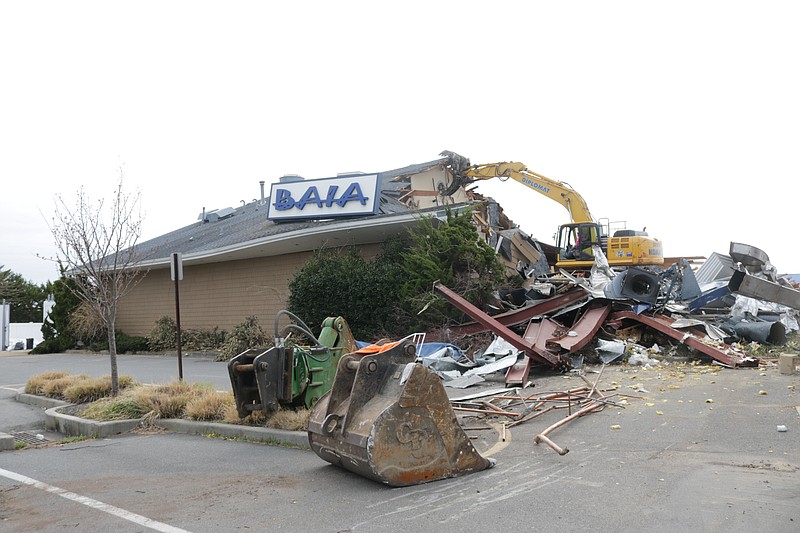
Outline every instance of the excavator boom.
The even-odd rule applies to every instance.
[[[494,178],[506,179],[510,178],[563,205],[568,211],[573,222],[580,223],[590,223],[594,221],[587,204],[583,197],[567,183],[551,179],[529,170],[523,163],[517,162],[496,163],[470,166],[463,174],[467,182],[486,180]]]
[[[455,178],[447,190],[442,191],[443,195],[451,194],[459,187],[473,182],[498,178],[502,180],[512,179],[564,206],[570,214],[571,223],[559,226],[558,239],[559,255],[557,267],[590,268],[594,263],[593,246],[598,246],[606,253],[610,266],[657,265],[663,264],[662,242],[647,236],[644,232],[626,230],[613,236],[606,235],[607,230],[595,221],[584,198],[567,183],[551,179],[530,170],[521,162],[506,162],[471,165],[468,159],[453,152],[445,151],[439,154],[447,158],[447,165]]]

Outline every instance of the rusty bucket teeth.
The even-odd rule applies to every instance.
[[[459,424],[439,377],[423,366],[415,363],[414,344],[402,342],[382,353],[353,353],[342,357],[330,392],[315,405],[310,416],[308,434],[310,446],[322,459],[373,480],[395,487],[413,485],[473,473],[492,467],[496,461],[480,456]]]

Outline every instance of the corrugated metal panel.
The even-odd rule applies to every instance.
[[[729,256],[713,252],[695,274],[695,278],[700,285],[706,284],[718,280],[728,279],[734,274],[733,261]]]

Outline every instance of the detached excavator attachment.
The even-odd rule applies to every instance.
[[[319,338],[315,337],[301,319],[287,311],[280,311],[276,317],[275,330],[275,346],[271,348],[253,348],[240,353],[229,361],[228,369],[238,413],[242,419],[255,411],[261,411],[267,414],[274,412],[281,406],[303,406],[310,408],[330,389],[340,357],[356,349],[357,344],[344,318],[340,317],[328,317],[323,322]],[[288,333],[298,334],[311,345],[287,345]],[[284,314],[297,322],[279,329],[278,322]]]
[[[339,362],[331,391],[317,402],[310,415],[308,433],[310,447],[324,460],[370,479],[395,487],[413,485],[477,472],[492,467],[496,462],[479,454],[459,424],[439,377],[422,365],[415,363],[415,345],[405,340],[385,347],[369,347],[343,356]]]

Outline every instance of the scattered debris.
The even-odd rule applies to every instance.
[[[437,281],[433,290],[474,320],[443,331],[446,341],[458,346],[460,338],[489,333],[494,334],[483,350],[468,354],[440,376],[448,387],[465,388],[502,376],[506,388],[450,399],[454,410],[469,418],[503,419],[496,427],[501,440],[505,440],[510,429],[553,412],[566,410],[567,414],[538,433],[533,442],[546,444],[562,456],[570,451],[553,441],[552,432],[569,422],[612,406],[624,409],[636,395],[619,393],[616,382],[606,390],[598,385],[607,365],[624,363],[631,366],[674,368],[664,375],[682,379],[691,360],[695,373],[713,373],[722,368],[757,367],[763,362],[753,354],[763,352],[762,345],[786,345],[788,333],[799,330],[800,296],[797,285],[777,275],[766,254],[751,246],[731,242],[730,256],[715,254],[704,263],[682,259],[664,268],[652,266],[615,270],[610,268],[599,246],[594,249],[596,261],[591,271],[538,274],[526,278],[523,289],[499,293],[496,303],[481,310]],[[524,392],[536,370],[576,373],[587,383],[585,387],[529,394]],[[595,380],[587,379],[583,361],[602,364]],[[794,373],[796,357],[787,353],[783,360],[786,373]],[[679,381],[659,385],[659,390],[680,389]],[[646,388],[640,383],[628,385],[632,391],[647,394]],[[612,424],[611,429],[620,430],[622,425]]]

